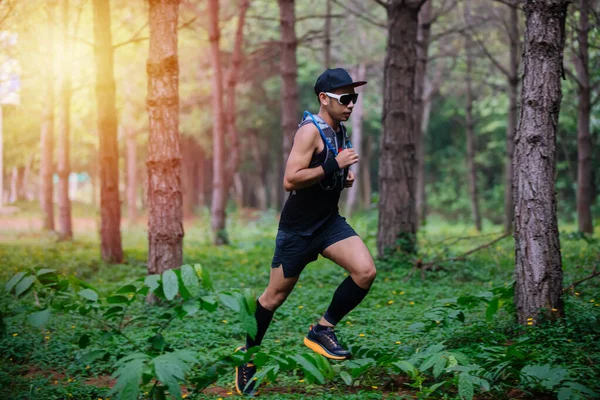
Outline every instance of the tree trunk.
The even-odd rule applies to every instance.
[[[31,201],[35,199],[35,195],[30,189],[30,183],[31,171],[34,158],[34,153],[31,153],[27,164],[25,167],[23,177],[23,200]]]
[[[362,139],[362,131],[364,108],[364,99],[362,99],[353,107],[352,119],[351,123],[352,129],[352,136],[351,140],[353,147],[360,156],[363,152]],[[349,217],[356,207],[360,191],[359,184],[355,183],[352,187],[348,189],[348,194],[346,202],[346,213]],[[362,81],[366,79],[366,65],[364,61],[358,64],[355,71],[355,80]],[[354,164],[350,169],[354,172],[356,178],[360,177],[361,173],[360,172],[363,166],[362,163]],[[358,93],[362,92],[361,88],[355,88]]]
[[[201,147],[197,143],[195,148],[199,157],[197,161],[196,171],[195,190],[196,195],[195,198],[195,205],[203,210],[206,206],[206,199],[205,195],[206,191],[207,173],[209,169],[210,164],[205,155]]]
[[[526,16],[526,29],[524,47],[524,71],[519,122],[515,138],[514,168],[515,256],[515,301],[519,323],[536,322],[541,308],[547,319],[557,319],[564,316],[562,296],[562,266],[556,214],[555,180],[556,160],[556,134],[562,94],[560,81],[563,70],[563,53],[565,38],[565,21],[569,0],[528,0],[524,8]]]
[[[54,167],[53,157],[54,151],[54,84],[56,77],[56,69],[54,65],[55,41],[56,7],[54,2],[50,1],[48,4],[48,39],[46,44],[48,73],[46,77],[46,94],[43,121],[41,128],[41,134],[40,143],[41,147],[40,162],[40,206],[42,213],[42,229],[45,231],[54,231],[53,181]]]
[[[283,204],[285,193],[282,187],[284,169],[291,150],[295,133],[297,129],[297,124],[299,104],[298,95],[296,50],[297,46],[297,40],[295,30],[295,4],[294,0],[278,0],[280,13],[281,54],[280,58],[281,90],[281,119],[283,135],[282,146],[282,167],[279,171],[279,190],[276,192],[279,194],[278,203],[280,208]]]
[[[509,40],[509,56],[510,60],[508,82],[508,89],[509,105],[507,126],[506,133],[506,153],[505,176],[505,192],[504,201],[505,207],[504,232],[509,234],[512,230],[513,222],[513,164],[514,138],[517,125],[518,99],[518,89],[520,81],[519,76],[519,50],[521,38],[519,32],[518,4],[519,0],[513,0],[514,2],[510,9]]]
[[[331,68],[331,41],[332,43],[331,36],[331,0],[326,0],[326,9],[324,31],[324,63],[325,69]]]
[[[371,208],[372,185],[370,168],[371,164],[372,146],[373,138],[369,135],[363,135],[364,139],[363,141],[365,145],[361,159],[362,167],[360,168],[361,174],[360,179],[362,183],[361,187],[362,189],[363,204],[363,208],[367,210]]]
[[[62,52],[64,62],[61,67],[60,76],[61,81],[60,90],[59,121],[58,158],[58,235],[60,240],[69,240],[73,237],[72,226],[71,203],[69,196],[70,155],[70,145],[69,141],[70,131],[70,113],[71,91],[70,50],[68,34],[68,21],[69,1],[65,0],[61,2],[62,26]]]
[[[475,162],[475,134],[474,132],[475,124],[473,116],[473,99],[472,76],[473,59],[472,52],[474,44],[468,34],[465,38],[466,68],[466,114],[465,118],[466,126],[467,160],[468,179],[472,213],[473,220],[477,231],[481,233],[481,218],[479,210],[476,169]],[[471,26],[470,5],[469,0],[465,0],[464,7],[465,18],[467,25]]]
[[[226,90],[227,106],[225,109],[225,128],[227,133],[229,157],[226,164],[225,185],[226,200],[231,187],[237,187],[237,183],[235,183],[235,176],[238,172],[240,161],[240,148],[239,137],[236,124],[236,88],[238,80],[239,71],[242,63],[243,34],[246,12],[249,7],[250,0],[244,0],[240,5],[231,64],[228,71],[226,80],[227,84]]]
[[[425,104],[425,83],[427,79],[428,55],[430,36],[431,32],[432,8],[432,4],[433,0],[429,0],[424,3],[419,12],[419,18],[417,38],[417,58],[415,82],[415,128],[417,136],[417,152],[416,197],[417,227],[425,220],[424,203],[425,191],[424,161],[425,153],[423,148],[425,132],[422,127]]]
[[[196,158],[194,140],[189,137],[182,137],[181,141],[183,145],[181,150],[182,156],[182,178],[183,200],[183,214],[184,218],[189,218],[194,215],[195,183]]]
[[[149,131],[147,167],[148,173],[148,225],[149,243],[148,274],[161,273],[168,269],[178,268],[182,265],[183,223],[181,177],[181,158],[179,128],[179,101],[178,86],[179,72],[177,47],[178,37],[177,28],[179,12],[178,1],[168,0],[149,0],[150,43],[147,67],[148,78],[147,105],[149,116]]]
[[[17,167],[13,167],[12,170],[11,174],[10,189],[9,198],[8,202],[11,203],[17,201],[18,185],[19,176],[19,172]]]
[[[211,209],[211,223],[215,245],[222,245],[228,243],[226,228],[226,208],[228,187],[226,187],[226,175],[224,153],[224,137],[225,133],[223,109],[223,83],[220,54],[219,0],[208,0],[209,26],[209,38],[211,46],[211,65],[213,72],[211,81],[212,93],[213,127],[213,183]]]
[[[267,202],[267,176],[260,150],[257,131],[252,129],[248,131],[248,138],[256,171],[255,175],[258,183],[255,187],[256,196],[258,200],[258,208],[261,210],[266,210],[268,205]]]
[[[590,30],[589,15],[591,8],[590,0],[578,0],[579,8],[579,25],[576,30],[578,38],[578,53],[573,58],[577,74],[578,88],[578,161],[577,188],[577,201],[578,227],[580,232],[593,234],[593,223],[591,209],[593,201],[592,148],[592,140],[590,132],[591,92],[589,72],[589,54],[588,35]]]
[[[394,251],[398,250],[409,253],[416,252],[416,234],[417,228],[416,207],[417,131],[416,117],[414,111],[417,52],[418,15],[421,2],[417,0],[409,1],[398,1],[388,4],[388,40],[384,71],[384,101],[382,117],[383,133],[379,169],[379,190],[380,194],[378,235],[377,242],[378,254],[381,258],[388,249]]]
[[[100,176],[101,254],[103,260],[112,263],[119,263],[123,261],[120,226],[121,214],[119,194],[119,164],[117,134],[117,120],[115,102],[115,88],[112,38],[111,33],[110,4],[104,0],[93,0],[95,45],[94,49],[96,64],[96,88],[97,110],[99,144]]]
[[[130,227],[135,225],[137,218],[137,152],[136,131],[132,128],[126,128],[126,152],[127,174],[127,206],[128,222]]]
[[[17,171],[16,194],[16,201],[22,201],[27,199],[27,194],[26,179],[27,169],[29,165],[25,166],[17,167]]]

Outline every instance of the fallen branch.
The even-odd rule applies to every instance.
[[[424,271],[435,268],[434,267],[438,264],[443,262],[465,260],[467,256],[472,254],[482,249],[489,247],[510,235],[509,233],[504,233],[503,235],[497,238],[490,242],[477,247],[458,256],[440,260],[435,260],[425,263],[418,259],[410,273],[409,273],[405,279],[405,281],[409,279],[416,270],[421,270],[421,278],[425,279]],[[442,269],[438,265],[437,269]]]
[[[567,287],[563,289],[563,293],[564,293],[570,290],[574,290],[577,285],[588,280],[600,275],[600,271],[598,271],[598,264],[596,264],[592,273],[592,274],[580,280],[573,283]]]

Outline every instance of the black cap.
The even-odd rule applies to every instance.
[[[355,87],[365,85],[368,81],[361,81],[353,82],[348,72],[342,68],[336,68],[334,69],[328,69],[319,76],[314,87],[315,94],[318,96],[320,92],[329,92],[337,88],[348,86]]]

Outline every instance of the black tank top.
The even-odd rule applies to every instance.
[[[339,214],[338,204],[347,174],[348,168],[337,172],[332,176],[324,179],[311,186],[302,189],[298,189],[291,192],[283,208],[279,225],[281,229],[305,235],[310,235],[328,220]],[[340,131],[338,135],[319,115],[313,115],[328,141],[338,152],[346,147],[349,143],[344,125],[340,123]],[[316,168],[335,156],[323,139],[324,148],[321,152],[313,154],[308,168]],[[314,124],[310,117],[306,117],[299,125],[299,128],[307,124]]]

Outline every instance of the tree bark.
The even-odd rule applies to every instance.
[[[54,149],[54,84],[56,76],[55,59],[54,61],[55,45],[56,3],[53,1],[48,1],[48,39],[46,43],[48,74],[46,78],[46,94],[43,121],[41,128],[41,134],[40,143],[41,147],[40,164],[40,207],[42,211],[42,229],[45,231],[54,231],[53,179],[54,169],[54,163],[53,159]],[[0,197],[3,193],[2,188],[0,188]]]
[[[135,225],[138,215],[137,208],[137,151],[136,130],[130,127],[126,129],[126,152],[127,174],[127,206],[128,222],[130,227]]]
[[[417,38],[417,58],[415,82],[415,127],[417,136],[417,151],[416,198],[417,226],[421,225],[421,221],[425,222],[425,187],[424,160],[425,154],[423,146],[424,142],[425,130],[423,130],[423,119],[425,108],[425,84],[427,80],[428,54],[431,33],[432,5],[433,0],[427,0],[420,9]]]
[[[95,45],[94,49],[96,64],[96,88],[97,110],[99,145],[100,173],[101,255],[103,260],[112,263],[119,263],[123,261],[123,254],[120,229],[121,215],[119,192],[119,166],[117,132],[117,121],[115,101],[115,89],[113,51],[111,31],[110,4],[104,0],[93,0]]]
[[[208,0],[208,6],[210,23],[209,26],[209,38],[211,46],[211,65],[213,72],[211,81],[212,91],[213,129],[213,185],[211,207],[211,223],[215,245],[220,245],[227,244],[228,240],[226,230],[226,217],[227,189],[225,180],[226,176],[224,154],[224,138],[225,132],[223,110],[223,83],[220,52],[219,4],[218,0]]]
[[[64,63],[62,63],[60,74],[60,94],[59,117],[58,160],[58,235],[60,240],[69,240],[73,237],[72,226],[71,203],[69,196],[70,156],[70,114],[71,92],[70,50],[68,34],[68,22],[69,0],[63,0],[61,3],[62,29],[62,52]]]
[[[388,36],[384,72],[384,100],[382,117],[383,133],[379,167],[379,187],[380,193],[378,234],[377,243],[378,254],[381,258],[387,250],[415,253],[416,249],[416,235],[417,229],[416,206],[417,132],[416,116],[414,112],[417,56],[418,15],[421,2],[417,0],[409,1],[395,0],[388,4]]]
[[[297,129],[297,123],[299,104],[298,96],[296,51],[297,45],[297,40],[295,30],[295,4],[294,0],[278,0],[280,13],[281,57],[280,55],[281,93],[281,119],[283,135],[282,146],[282,167],[279,171],[279,178],[278,203],[280,208],[283,204],[285,193],[282,187],[284,169],[291,150],[294,136]]]
[[[507,79],[508,81],[508,92],[509,102],[508,117],[506,133],[506,153],[505,176],[505,182],[504,205],[505,205],[504,232],[509,234],[512,230],[513,224],[513,166],[514,138],[517,125],[518,99],[518,90],[520,81],[519,74],[519,53],[521,40],[519,31],[518,4],[519,0],[511,0],[510,15],[510,23],[508,24],[509,54],[510,61]]]
[[[331,68],[331,41],[332,43],[331,36],[331,0],[326,0],[326,9],[324,29],[324,65],[325,69]]]
[[[261,210],[266,210],[268,205],[267,200],[267,176],[266,169],[264,165],[259,144],[258,135],[257,130],[250,129],[248,132],[248,138],[256,171],[255,175],[258,183],[254,188],[256,193],[255,194],[258,201],[258,208]]]
[[[225,202],[231,189],[234,184],[234,178],[238,171],[240,163],[240,146],[239,137],[236,125],[236,89],[240,68],[242,63],[243,43],[244,38],[243,34],[246,12],[249,7],[250,1],[244,0],[240,5],[231,63],[228,71],[226,80],[227,84],[226,89],[227,106],[224,113],[225,119],[225,126],[228,142],[229,157],[226,164],[225,185]]]
[[[466,129],[467,157],[467,163],[469,190],[470,198],[471,202],[472,216],[477,231],[481,233],[481,218],[479,210],[476,169],[475,162],[475,124],[473,116],[473,97],[472,78],[473,58],[472,51],[474,44],[468,33],[465,38],[466,68],[466,113],[465,117]],[[464,0],[464,8],[465,18],[467,25],[471,25],[470,5],[468,0]]]
[[[147,64],[148,82],[147,108],[149,115],[149,132],[147,164],[148,176],[148,238],[149,242],[148,273],[155,274],[181,266],[183,254],[182,248],[184,235],[183,222],[181,179],[181,157],[179,129],[179,96],[178,91],[179,73],[177,45],[178,39],[177,28],[179,12],[179,0],[149,0],[149,15],[150,33],[149,56]]]
[[[371,135],[363,135],[364,139],[363,141],[365,145],[364,147],[363,154],[361,154],[361,159],[362,167],[360,168],[361,174],[360,178],[362,185],[361,183],[363,202],[363,208],[367,210],[371,207],[372,188],[371,171],[370,172],[372,149],[372,145],[373,139]]]
[[[588,35],[590,30],[589,17],[591,9],[590,0],[578,0],[579,10],[579,24],[577,28],[578,52],[573,58],[577,74],[578,88],[578,161],[577,188],[577,201],[578,227],[580,232],[593,234],[593,222],[591,208],[593,201],[592,139],[590,131],[591,93],[589,70],[589,52]]]
[[[564,317],[562,294],[562,266],[556,214],[555,180],[556,160],[556,134],[562,95],[560,78],[563,71],[563,53],[565,37],[565,21],[569,0],[528,0],[524,8],[526,17],[526,29],[524,47],[524,72],[520,114],[515,140],[514,166],[515,258],[515,301],[519,323],[536,322],[541,309],[548,320]]]
[[[359,155],[363,155],[362,132],[364,109],[364,99],[360,99],[353,109],[351,125],[352,127],[352,135],[351,140],[353,147]],[[360,190],[359,184],[355,183],[352,187],[348,189],[348,193],[346,203],[346,213],[349,217],[357,206]],[[362,81],[366,79],[366,64],[363,60],[356,67],[354,75],[355,75],[355,80]],[[363,167],[362,162],[354,165],[350,168],[357,179],[361,175],[360,171]],[[357,93],[361,93],[362,91],[360,87],[356,89]]]

